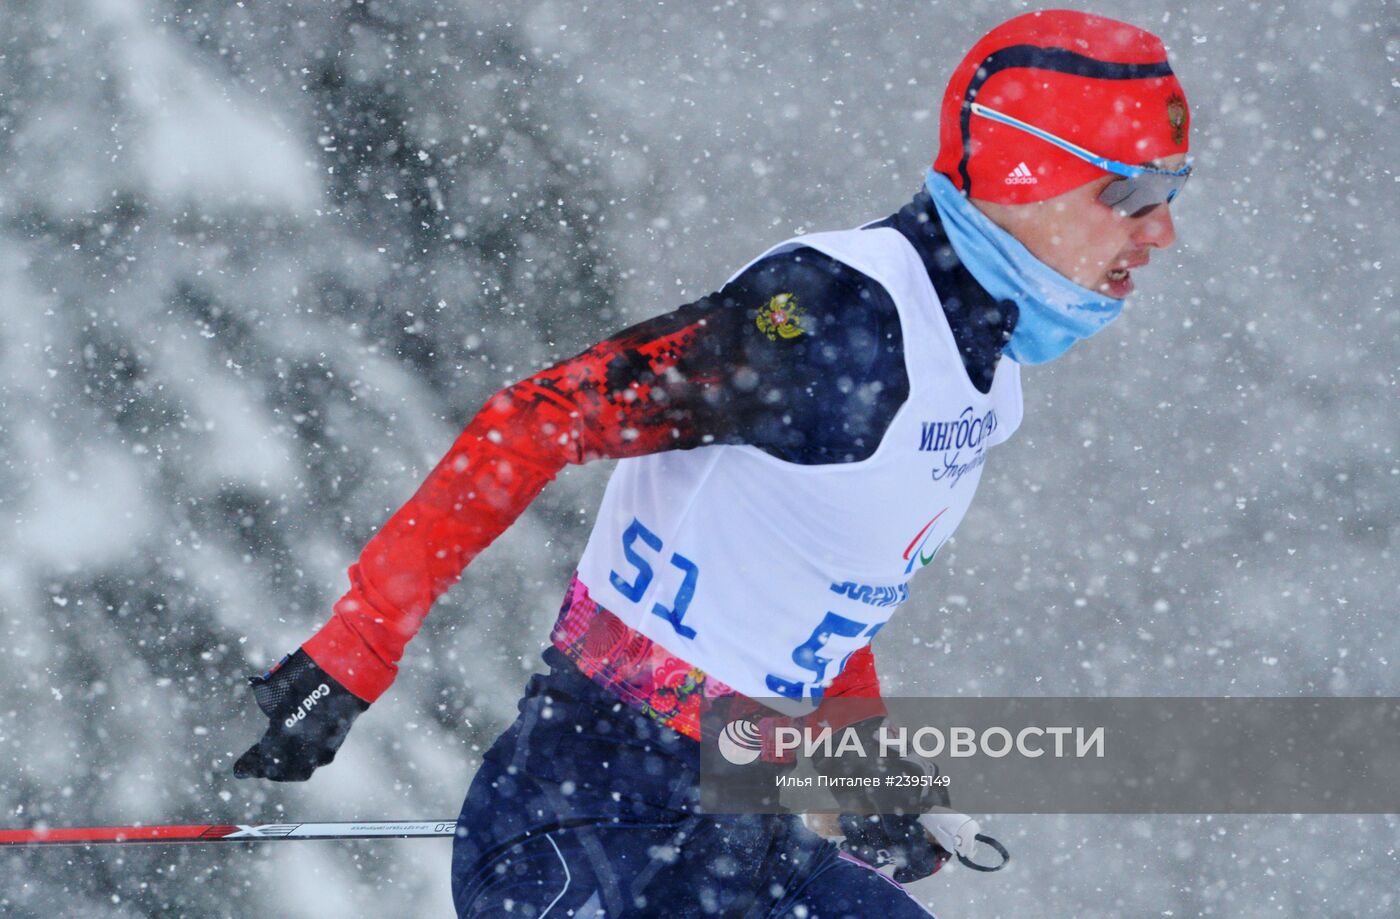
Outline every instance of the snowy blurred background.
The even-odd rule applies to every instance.
[[[980,33],[1028,6],[1009,2],[480,2],[476,0],[180,0],[4,0],[0,21],[0,799],[4,826],[454,817],[483,747],[505,723],[542,646],[608,472],[606,464],[567,472],[436,609],[390,694],[360,721],[337,762],[303,786],[235,782],[229,766],[262,729],[242,679],[298,645],[327,615],[352,558],[492,391],[623,326],[704,294],[759,250],[798,231],[847,227],[889,214],[915,192],[936,145],[937,106],[950,69]],[[888,693],[914,695],[1396,695],[1400,640],[1393,607],[1400,536],[1397,65],[1400,19],[1393,0],[1167,4],[1128,0],[1089,8],[1152,28],[1166,39],[1193,107],[1198,174],[1178,205],[1179,248],[1154,259],[1122,321],[1057,364],[1026,372],[1027,422],[995,458],[962,531],[876,645]],[[1396,916],[1400,826],[1395,817],[997,817],[987,821],[1017,857],[1001,876],[951,870],[915,888],[941,917]],[[9,852],[0,855],[0,914],[17,917],[450,916],[447,841]]]

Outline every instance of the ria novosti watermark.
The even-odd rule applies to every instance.
[[[846,812],[832,798],[832,790],[855,787],[910,790],[917,804],[932,787],[951,794],[954,808],[970,813],[1400,813],[1400,700],[1389,698],[1262,699],[1258,698],[1052,698],[1048,699],[887,699],[884,717],[866,700],[830,700],[814,713],[800,718],[753,700],[708,706],[702,717],[701,805],[712,812]]]
[[[779,757],[801,756],[909,757],[935,758],[944,755],[954,759],[982,756],[999,758],[1013,754],[1033,759],[1043,756],[1084,758],[1104,756],[1105,728],[1077,726],[1025,726],[1017,729],[995,726],[980,729],[964,726],[953,726],[945,729],[927,725],[913,728],[903,725],[880,724],[874,731],[873,744],[862,739],[862,731],[850,726],[834,731],[830,726],[780,725],[773,730],[773,751]],[[743,719],[742,723],[752,725],[752,720]],[[729,756],[721,746],[721,753]]]

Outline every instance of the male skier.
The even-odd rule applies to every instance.
[[[892,859],[903,882],[929,874],[968,839],[932,838],[913,814],[845,821],[847,850],[810,832],[795,815],[716,815],[696,811],[701,699],[740,695],[812,703],[829,696],[869,697],[871,719],[882,715],[869,643],[905,597],[912,574],[929,562],[966,513],[990,447],[1006,441],[1022,418],[1020,365],[1048,362],[1116,317],[1134,284],[1130,273],[1175,239],[1169,204],[1188,178],[1188,107],[1159,39],[1131,25],[1077,12],[1049,11],[1012,18],[983,37],[955,70],[942,101],[939,153],[921,191],[897,213],[860,229],[799,237],[766,252],[711,295],[627,330],[492,397],[413,496],[371,540],[349,572],[351,585],[320,632],[252,684],[269,729],[234,765],[237,776],[299,782],[333,759],[351,724],[393,682],[400,657],[434,601],[567,463],[620,458],[544,655],[551,672],[531,678],[515,722],[488,751],[464,804],[454,848],[453,891],[459,916],[927,916],[916,900],[866,862]]]

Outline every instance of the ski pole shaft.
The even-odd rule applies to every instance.
[[[436,821],[379,821],[293,824],[134,826],[70,828],[47,827],[13,830],[0,830],[0,846],[111,845],[126,844],[284,841],[288,840],[449,837],[454,835],[456,820]]]

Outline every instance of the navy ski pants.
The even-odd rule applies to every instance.
[[[489,750],[464,802],[453,851],[453,895],[459,917],[610,917],[755,917],[793,919],[928,919],[930,914],[897,884],[806,829],[795,815],[721,815],[697,813],[699,744],[636,711],[583,675],[553,648],[545,654],[552,672],[531,678],[516,721]]]

